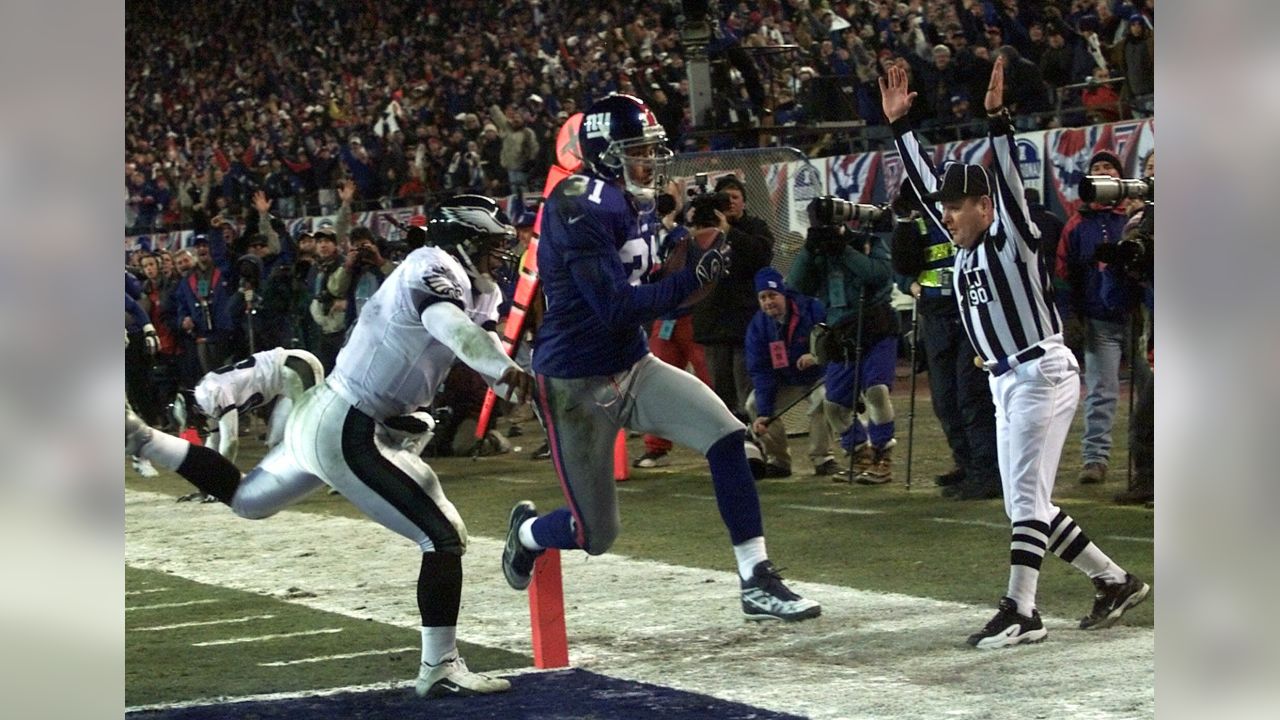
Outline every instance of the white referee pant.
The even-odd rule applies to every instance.
[[[988,377],[996,414],[996,440],[1006,513],[1012,523],[1029,520],[1050,522],[1056,510],[1051,501],[1061,454],[1079,401],[1079,367],[1072,353],[1063,343],[1060,336],[1054,336],[1040,343],[1046,352],[1043,356],[1018,365],[1001,375]]]

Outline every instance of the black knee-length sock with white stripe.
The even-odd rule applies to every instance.
[[[1016,602],[1019,614],[1030,616],[1036,607],[1035,598],[1041,564],[1048,544],[1049,524],[1036,520],[1016,521],[1012,527],[1010,550],[1010,572],[1007,596]]]
[[[1049,524],[1048,549],[1063,560],[1068,562],[1092,579],[1101,577],[1109,584],[1123,582],[1125,578],[1125,571],[1095,545],[1071,517],[1059,508],[1056,514]]]

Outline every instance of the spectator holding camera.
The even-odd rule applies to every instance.
[[[328,282],[329,293],[335,297],[346,298],[346,327],[353,326],[364,305],[394,268],[394,263],[383,257],[376,243],[373,232],[367,227],[357,226],[350,231],[350,246],[343,264],[333,273]]]
[[[1112,444],[1111,431],[1118,402],[1121,360],[1125,352],[1132,313],[1141,295],[1141,288],[1129,281],[1109,302],[1102,295],[1104,264],[1094,257],[1101,245],[1119,242],[1128,219],[1123,203],[1105,204],[1096,202],[1081,205],[1067,222],[1058,246],[1056,275],[1066,283],[1067,302],[1072,314],[1084,326],[1085,426],[1082,441],[1082,468],[1078,480],[1083,484],[1105,483]],[[1118,156],[1108,150],[1101,150],[1090,157],[1088,174],[1121,178],[1123,166]]]
[[[314,232],[315,240],[315,260],[307,275],[306,283],[310,296],[308,313],[316,328],[313,345],[308,347],[320,360],[327,374],[332,370],[339,351],[344,343],[347,324],[347,301],[344,295],[331,293],[329,289],[330,281],[342,265],[342,256],[338,253],[336,230],[331,222],[322,221]]]
[[[722,193],[727,206],[723,213],[729,224],[727,243],[732,249],[732,268],[728,276],[719,281],[709,295],[695,306],[692,316],[693,340],[705,348],[713,389],[729,409],[742,419],[747,417],[745,402],[751,390],[751,380],[746,367],[745,351],[746,329],[758,307],[753,279],[757,272],[772,263],[774,239],[766,221],[747,212],[745,185],[735,175],[726,175],[716,182],[713,192]]]
[[[894,378],[898,338],[897,320],[890,305],[892,275],[889,252],[882,241],[869,233],[855,232],[829,218],[814,218],[805,243],[793,264],[786,283],[802,294],[816,297],[826,308],[830,334],[821,344],[819,360],[827,363],[825,385],[827,400],[843,408],[841,446],[852,455],[852,469],[837,472],[833,481],[875,485],[891,482],[894,439],[894,412],[889,393]],[[869,421],[865,426],[854,411],[860,400],[865,401]]]

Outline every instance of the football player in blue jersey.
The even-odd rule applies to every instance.
[[[689,238],[685,265],[671,263],[661,272],[656,235],[655,195],[671,155],[662,126],[642,100],[621,93],[599,100],[586,112],[578,134],[584,165],[581,173],[562,180],[546,202],[537,260],[547,305],[533,358],[537,406],[548,434],[553,462],[569,505],[539,517],[531,501],[520,502],[512,509],[503,560],[504,577],[515,590],[528,587],[535,559],[545,548],[582,549],[594,556],[606,552],[614,542],[620,525],[612,463],[614,438],[621,428],[657,434],[697,450],[708,458],[720,515],[729,531],[737,563],[744,615],[751,619],[802,620],[820,615],[820,605],[789,590],[767,556],[759,501],[744,450],[745,429],[713,391],[695,377],[650,355],[644,328],[656,318],[684,304],[695,291],[718,280],[727,268],[721,241],[705,246]]]

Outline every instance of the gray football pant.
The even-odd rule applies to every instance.
[[[705,455],[712,445],[730,433],[746,430],[714,392],[694,376],[647,354],[626,371],[614,375],[567,379],[538,375],[538,405],[552,452],[553,463],[577,525],[580,544],[591,553],[605,552],[617,538],[620,526],[613,467],[613,449],[617,433],[623,428],[662,436]]]

